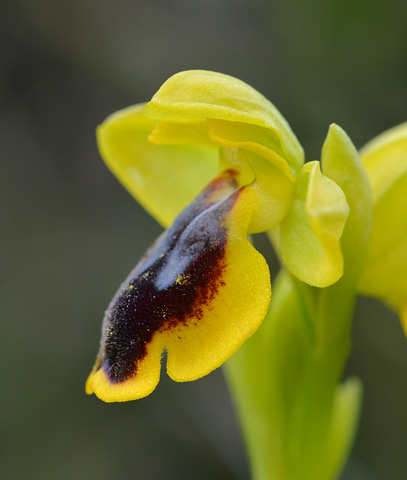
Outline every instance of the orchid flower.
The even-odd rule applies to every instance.
[[[222,74],[204,71],[185,71],[170,77],[147,104],[133,106],[109,116],[96,132],[102,158],[119,180],[156,220],[166,229],[122,283],[105,313],[99,352],[85,387],[106,402],[134,400],[149,395],[159,383],[162,354],[166,352],[166,372],[175,381],[193,381],[225,363],[225,371],[246,442],[254,480],[331,480],[337,477],[349,453],[357,426],[362,394],[361,382],[356,379],[341,380],[350,348],[352,320],[357,293],[377,296],[399,311],[407,334],[407,123],[374,139],[359,153],[344,130],[332,123],[318,160],[305,163],[302,147],[284,118],[272,103],[244,82]],[[283,265],[271,292],[270,271],[265,258],[252,246],[251,234],[267,232]]]
[[[106,163],[125,186],[167,230],[125,280],[110,304],[104,320],[100,351],[86,388],[105,401],[122,401],[140,398],[151,393],[159,381],[162,352],[167,351],[167,373],[176,381],[196,380],[223,364],[259,326],[267,313],[271,295],[270,274],[265,260],[251,245],[247,234],[269,231],[281,225],[280,248],[285,264],[298,278],[312,285],[324,287],[337,281],[343,273],[343,258],[339,242],[349,210],[344,193],[336,183],[321,173],[318,161],[303,165],[303,150],[286,121],[274,106],[255,90],[243,82],[225,75],[203,71],[188,71],[172,76],[160,89],[148,104],[128,108],[109,117],[98,129],[99,148]]]

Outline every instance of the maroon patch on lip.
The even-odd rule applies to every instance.
[[[111,383],[121,383],[134,376],[137,371],[137,363],[147,355],[147,347],[156,332],[170,330],[180,324],[187,325],[189,321],[198,322],[203,316],[202,306],[209,304],[217,294],[219,289],[224,284],[222,279],[225,266],[225,251],[227,240],[227,231],[223,223],[236,200],[238,192],[233,196],[236,187],[235,172],[227,171],[213,182],[198,196],[196,200],[179,215],[173,224],[157,241],[153,247],[130,274],[110,303],[104,319],[102,341],[98,359],[98,369],[103,368]],[[211,201],[212,196],[216,198],[217,202]]]

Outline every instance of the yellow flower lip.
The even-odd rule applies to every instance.
[[[236,172],[229,170],[224,172],[207,187],[190,206],[181,213],[173,224],[130,274],[114,297],[105,315],[101,347],[95,366],[87,382],[87,393],[95,392],[104,401],[124,401],[140,398],[150,393],[158,382],[162,350],[168,351],[167,371],[174,380],[183,381],[198,379],[220,365],[255,331],[265,315],[270,297],[269,273],[264,259],[255,251],[246,238],[250,209],[250,190],[245,187],[237,189]],[[255,296],[246,298],[240,295],[241,288]],[[256,271],[246,271],[248,261]]]
[[[106,373],[112,383],[120,383],[137,374],[137,364],[147,356],[147,346],[156,333],[176,328],[178,324],[187,325],[191,317],[195,323],[202,318],[202,306],[210,302],[218,292],[223,270],[225,266],[224,261],[226,238],[226,231],[222,224],[222,219],[234,204],[227,202],[215,217],[208,212],[205,216],[205,232],[200,228],[190,226],[193,221],[212,206],[212,188],[207,188],[200,197],[199,202],[195,202],[181,214],[147,257],[133,271],[113,299],[106,314],[107,325],[104,367]],[[232,176],[222,190],[229,190],[235,186]],[[214,187],[214,194],[223,187],[218,184],[224,180],[220,179]]]

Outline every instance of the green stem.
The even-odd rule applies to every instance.
[[[280,275],[275,285],[272,304],[267,316],[259,330],[239,350],[225,365],[226,375],[240,420],[249,455],[253,480],[291,480],[287,455],[289,450],[288,425],[290,419],[286,414],[287,406],[293,403],[297,383],[296,379],[301,373],[301,358],[304,347],[301,337],[308,337],[304,324],[298,323],[301,307],[294,289],[287,275]],[[290,343],[293,347],[293,353],[298,356],[298,362],[292,360],[290,352],[284,347]],[[283,373],[280,368],[285,362],[288,366]],[[280,382],[281,373],[285,375],[286,381]],[[279,319],[288,319],[285,323]]]
[[[287,272],[282,272],[275,285],[271,307],[260,329],[228,362],[225,370],[241,423],[248,450],[253,480],[330,480],[335,477],[349,448],[356,419],[358,386],[350,393],[348,404],[337,405],[338,386],[349,349],[349,338],[354,295],[340,283],[328,294],[329,289],[319,290],[304,286],[299,293],[298,287]],[[348,412],[350,425],[345,428],[346,434],[332,430],[336,407]],[[347,296],[339,303],[335,299],[339,293],[344,294],[346,289]],[[310,319],[315,330],[310,332]],[[345,427],[348,419],[343,419]],[[331,306],[337,308],[333,313]],[[331,443],[336,441],[337,447]]]

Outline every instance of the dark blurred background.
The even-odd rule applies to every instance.
[[[150,98],[166,78],[183,69],[212,69],[244,79],[272,100],[288,120],[306,150],[307,160],[318,158],[330,122],[340,123],[359,147],[378,133],[407,119],[407,3],[403,0],[282,1],[242,0],[97,0],[2,0],[0,4],[0,200],[1,257],[0,323],[1,401],[0,475],[2,479],[66,480],[249,479],[243,446],[221,371],[192,384],[175,384],[164,376],[157,390],[145,400],[110,406],[84,394],[84,384],[98,347],[102,314],[117,287],[161,229],[133,200],[104,166],[97,152],[94,129],[110,112]],[[396,316],[373,300],[360,300],[355,323],[353,352],[347,371],[362,378],[366,392],[359,434],[343,480],[407,479],[407,345]]]

